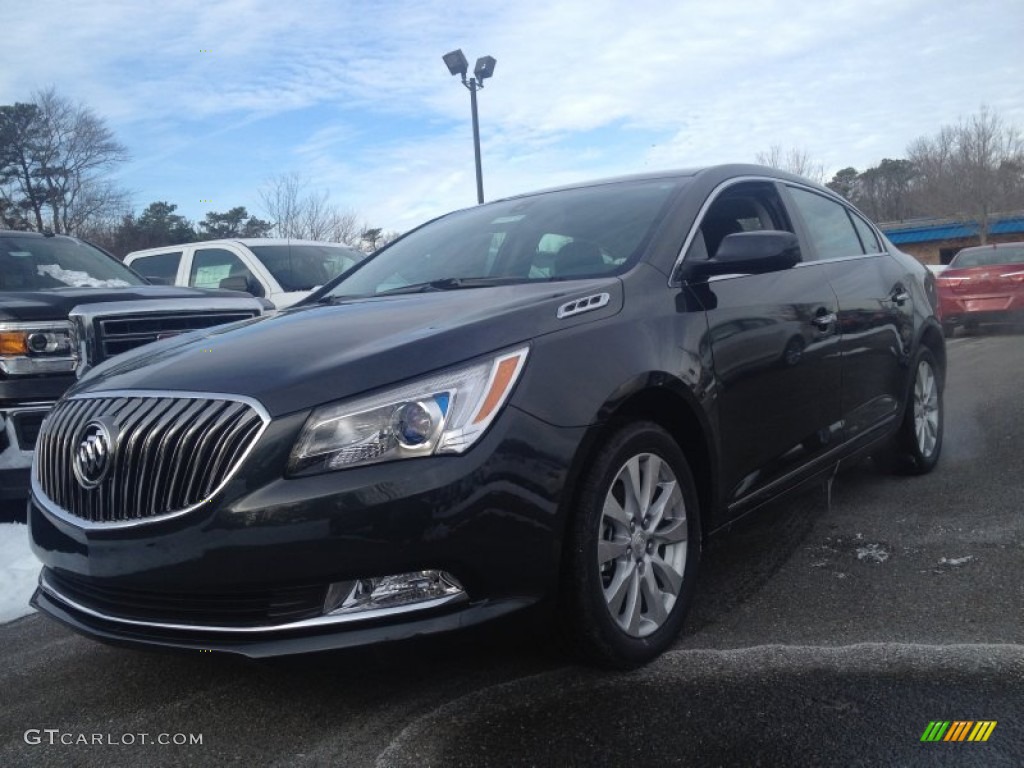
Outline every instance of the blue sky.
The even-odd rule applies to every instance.
[[[299,171],[309,184],[372,225],[402,231],[432,216],[476,202],[468,92],[449,76],[440,56],[460,46],[471,61],[488,54],[498,59],[495,74],[479,95],[485,192],[488,199],[568,182],[632,172],[753,159],[773,145],[804,150],[830,173],[849,165],[861,168],[904,154],[908,143],[988,104],[1011,123],[1024,127],[1023,1],[832,0],[827,3],[768,0],[628,2],[540,0],[462,5],[432,0],[294,0],[177,0],[153,5],[135,0],[37,0],[4,7],[5,42],[0,54],[0,105],[27,100],[34,90],[51,86],[103,116],[133,156],[118,175],[139,209],[155,199],[173,202],[190,219],[241,204],[260,215],[258,189],[273,175]]]

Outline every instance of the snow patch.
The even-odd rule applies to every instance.
[[[952,567],[959,567],[975,559],[971,554],[966,556],[957,558],[948,558],[942,557],[939,561],[939,565],[946,565]]]
[[[8,622],[34,612],[28,602],[36,587],[41,565],[29,548],[27,525],[16,523],[2,523],[0,527],[0,623]]]
[[[37,265],[37,274],[49,276],[69,286],[74,287],[113,288],[130,287],[130,283],[119,279],[102,280],[94,277],[83,271],[66,270],[56,264],[49,265]]]
[[[883,563],[889,559],[890,554],[878,544],[873,543],[856,549],[857,560],[868,560],[879,563]]]

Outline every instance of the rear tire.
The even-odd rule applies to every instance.
[[[700,512],[693,477],[681,449],[664,429],[651,422],[640,422],[625,427],[611,435],[595,457],[582,483],[568,528],[560,618],[575,655],[604,667],[632,668],[652,660],[671,645],[679,633],[694,592],[701,547]]]
[[[922,346],[914,359],[913,374],[903,419],[898,430],[887,445],[874,455],[875,462],[884,470],[906,474],[926,474],[934,468],[941,452],[944,422],[944,406],[941,374],[930,350]]]

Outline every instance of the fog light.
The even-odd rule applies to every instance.
[[[458,580],[447,572],[435,570],[426,570],[401,574],[332,583],[329,587],[324,604],[324,615],[337,615],[407,606],[465,594],[464,590]]]

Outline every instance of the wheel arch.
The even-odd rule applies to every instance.
[[[925,323],[922,329],[918,343],[922,346],[927,347],[934,357],[939,367],[940,383],[944,384],[946,372],[947,363],[945,339],[943,331],[937,321]]]
[[[568,525],[580,491],[580,482],[592,459],[607,437],[625,425],[638,421],[652,421],[669,433],[683,452],[694,478],[700,509],[701,532],[704,539],[711,528],[719,497],[717,452],[712,438],[713,432],[706,413],[693,393],[685,384],[668,374],[654,372],[624,385],[604,405],[599,412],[597,422],[588,429],[572,462],[566,486],[570,491],[563,500],[563,524]]]

